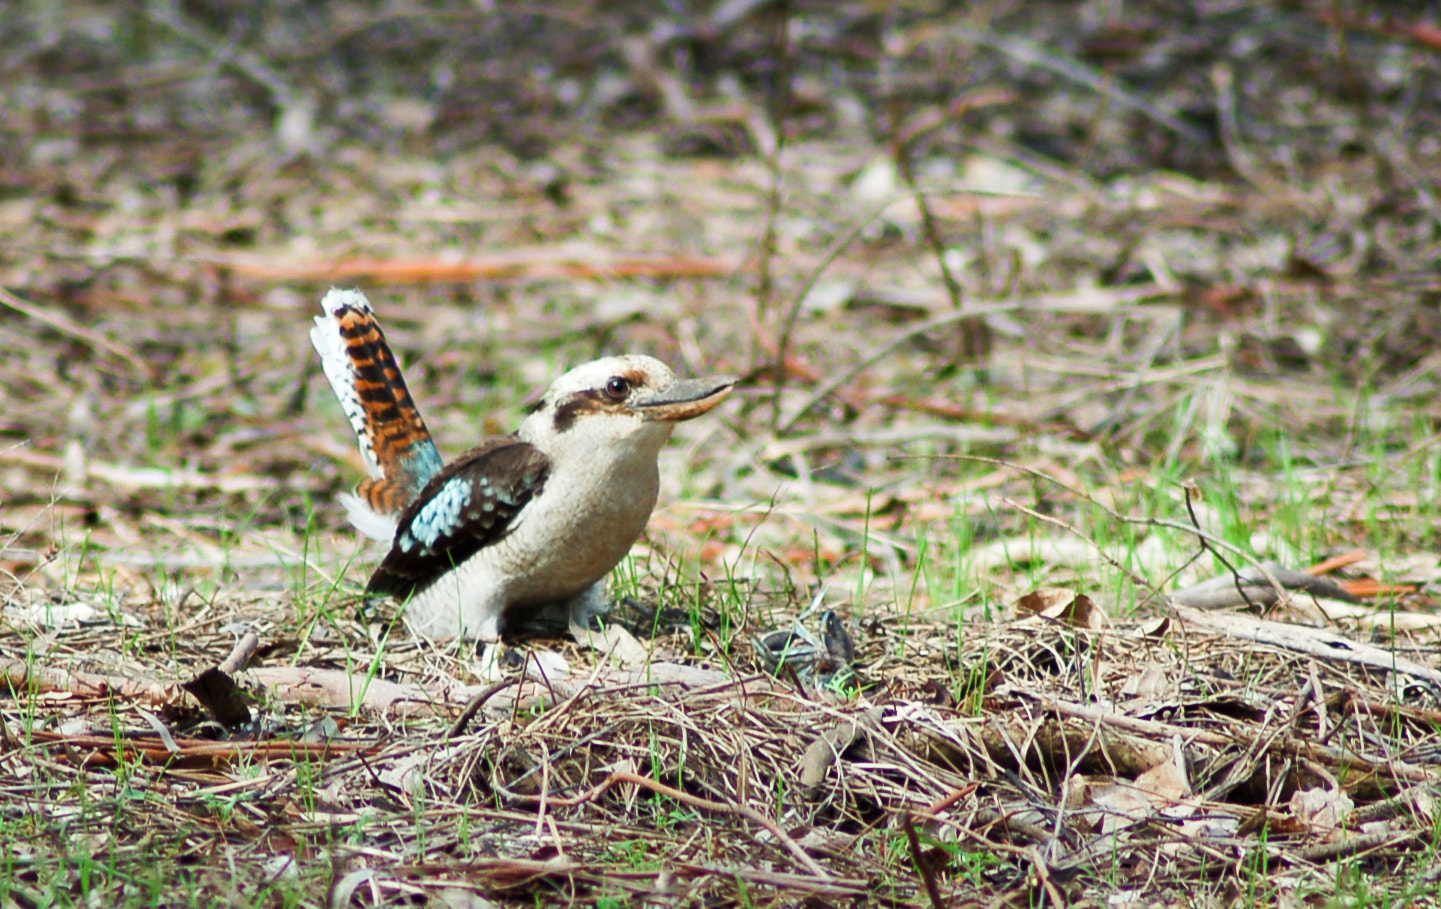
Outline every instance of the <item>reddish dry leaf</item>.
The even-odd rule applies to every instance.
[[[1307,573],[1318,576],[1332,572],[1364,560],[1367,555],[1366,550],[1357,548],[1328,558],[1306,569]]]
[[[608,280],[623,278],[688,278],[721,277],[735,273],[739,265],[734,261],[681,255],[661,256],[617,256],[607,259],[597,254],[583,258],[561,250],[534,250],[472,258],[463,262],[423,259],[318,261],[287,264],[239,259],[216,260],[227,270],[246,277],[271,280],[353,281],[363,279],[382,284],[468,283],[477,281]]]
[[[1337,582],[1343,589],[1354,596],[1371,598],[1391,595],[1393,596],[1414,593],[1419,589],[1413,585],[1384,584],[1372,578],[1358,578]]]

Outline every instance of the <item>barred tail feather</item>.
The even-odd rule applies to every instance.
[[[398,526],[398,515],[394,513],[385,513],[380,511],[365,500],[361,495],[342,493],[336,497],[346,512],[350,523],[366,537],[384,542],[393,542]]]
[[[365,295],[356,290],[332,288],[321,301],[325,315],[317,316],[309,336],[321,359],[323,371],[353,428],[371,479],[345,504],[354,524],[369,535],[380,531],[379,521],[391,520],[442,466],[439,453],[415,404]],[[370,519],[356,512],[360,509],[370,514]]]

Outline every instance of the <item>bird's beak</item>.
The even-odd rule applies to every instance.
[[[646,422],[678,422],[700,416],[714,407],[729,395],[737,380],[728,376],[715,378],[678,380],[665,390],[631,402]]]

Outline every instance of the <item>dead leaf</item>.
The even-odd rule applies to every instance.
[[[1086,630],[1099,631],[1104,629],[1107,618],[1103,610],[1086,596],[1064,588],[1039,588],[1020,598],[1015,604],[1017,611],[1034,613],[1048,619]]]
[[[1128,782],[1109,781],[1105,782],[1088,782],[1085,787],[1085,800],[1092,808],[1082,810],[1078,813],[1089,820],[1101,834],[1111,833],[1144,819],[1154,813],[1154,806],[1146,794]]]
[[[1313,833],[1324,838],[1331,838],[1338,834],[1355,812],[1355,804],[1343,790],[1312,788],[1295,791],[1289,804],[1293,819],[1308,826]]]
[[[1050,587],[1048,588],[1038,588],[1022,596],[1014,605],[1019,612],[1042,614],[1046,610],[1070,603],[1075,597],[1075,592],[1067,588]]]
[[[435,900],[435,904],[446,909],[492,909],[497,905],[473,890],[452,886],[440,891]]]
[[[1145,665],[1140,672],[1131,674],[1122,686],[1120,693],[1123,697],[1134,698],[1148,704],[1162,697],[1170,687],[1167,673],[1165,667],[1155,662],[1150,662]]]
[[[251,715],[245,700],[244,692],[231,676],[212,666],[190,681],[183,683],[182,687],[199,701],[203,707],[225,727],[234,728],[250,722]]]
[[[1182,768],[1177,760],[1168,760],[1158,764],[1139,776],[1135,782],[1136,787],[1150,796],[1157,807],[1164,807],[1190,795],[1190,786]]]
[[[651,656],[649,649],[639,642],[629,631],[618,625],[610,624],[600,630],[592,630],[580,625],[572,623],[569,631],[579,645],[592,649],[604,657],[614,660],[619,666],[634,666],[643,665]]]

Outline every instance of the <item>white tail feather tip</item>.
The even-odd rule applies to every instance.
[[[347,493],[339,493],[336,498],[345,509],[350,523],[366,537],[386,542],[393,541],[398,525],[397,518],[392,515],[383,515],[377,512],[355,495]]]
[[[334,316],[341,307],[349,307],[371,313],[372,308],[367,298],[361,291],[351,288],[339,288],[331,287],[320,302],[327,315]]]

